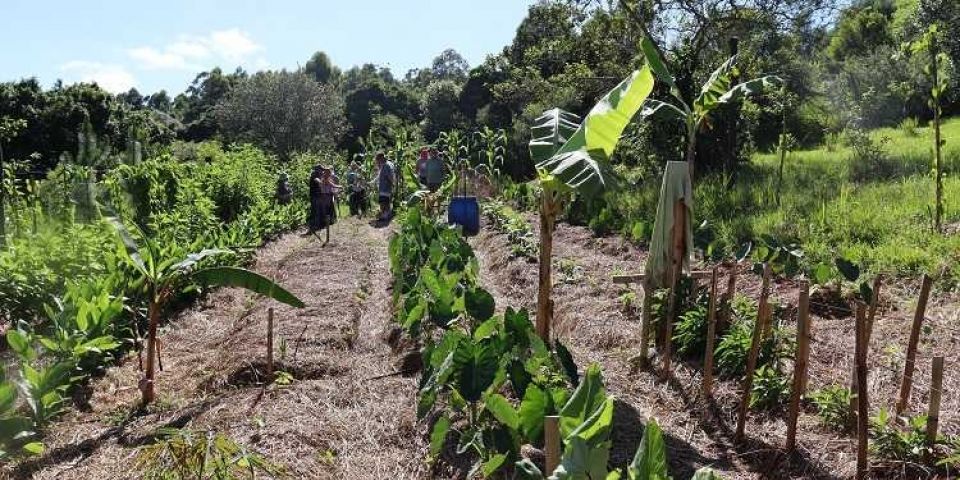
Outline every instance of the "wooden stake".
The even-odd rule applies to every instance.
[[[666,379],[669,375],[671,367],[672,347],[672,325],[676,314],[677,292],[677,285],[679,278],[679,270],[675,264],[672,268],[672,277],[669,295],[668,309],[661,328],[661,345],[663,358],[662,365],[661,378]]]
[[[927,423],[926,438],[928,446],[932,447],[936,440],[938,432],[940,407],[941,405],[943,368],[944,356],[937,356],[933,358],[932,369],[932,375]]]
[[[872,336],[872,332],[875,320],[875,318],[879,305],[879,298],[882,285],[882,275],[878,274],[874,280],[872,289],[873,293],[870,303],[867,319],[867,341],[868,347]]]
[[[869,409],[867,379],[868,374],[867,365],[866,330],[865,307],[863,303],[858,303],[856,317],[856,366],[858,390],[857,401],[858,406],[857,425],[857,437],[858,442],[857,453],[857,480],[866,480],[868,472],[868,415]]]
[[[747,361],[745,376],[742,385],[741,403],[739,409],[737,425],[734,440],[739,443],[743,440],[746,417],[749,409],[749,405],[751,397],[754,374],[762,341],[762,334],[764,327],[763,305],[767,304],[767,299],[769,294],[770,268],[768,264],[764,263],[763,268],[763,277],[761,294],[759,304],[761,308],[754,326],[749,355]]]
[[[547,345],[552,345],[550,335],[553,313],[551,294],[552,294],[552,258],[553,232],[555,225],[555,211],[557,207],[556,193],[545,190],[542,194],[540,217],[541,226],[540,231],[539,272],[537,313],[536,318],[536,325],[537,333]]]
[[[737,271],[736,264],[735,264],[730,272],[727,285],[727,289],[723,297],[722,311],[718,321],[717,332],[721,333],[727,330],[731,322],[732,312],[732,300],[736,293]]]
[[[546,474],[551,475],[560,463],[560,458],[561,454],[560,449],[559,416],[546,416],[544,419],[544,442]]]
[[[648,353],[650,342],[650,337],[652,318],[652,308],[653,290],[651,286],[651,282],[646,278],[643,283],[643,302],[641,316],[642,320],[641,329],[641,338],[640,340],[641,350],[637,359],[639,368],[646,368],[648,361]]]
[[[809,354],[809,336],[810,332],[809,319],[809,281],[802,281],[800,287],[798,305],[797,336],[798,341],[794,367],[793,385],[789,411],[785,449],[789,452],[795,451],[796,441],[796,432],[799,413],[800,401],[805,392],[805,384]]]
[[[716,332],[716,302],[718,275],[718,268],[714,266],[710,286],[708,310],[708,324],[704,358],[702,388],[704,396],[708,398],[711,396],[713,377],[714,347]]]
[[[272,379],[274,372],[273,340],[274,334],[274,311],[272,307],[268,309],[267,328],[267,371],[268,379]]]
[[[896,414],[899,415],[905,411],[909,402],[910,393],[912,386],[912,378],[915,367],[916,352],[922,325],[925,315],[926,308],[932,283],[932,278],[924,274],[919,297],[908,344],[907,353],[899,396],[896,406]]]

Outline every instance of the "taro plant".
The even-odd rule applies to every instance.
[[[538,118],[532,128],[533,137],[529,144],[531,158],[535,161],[541,190],[540,209],[540,224],[539,280],[537,310],[537,332],[545,342],[549,342],[553,312],[551,295],[552,289],[552,242],[556,219],[568,194],[577,194],[589,198],[616,186],[609,161],[624,129],[653,90],[654,80],[650,64],[634,72],[601,98],[582,121],[575,115],[557,108],[547,111]]]
[[[21,450],[28,452],[38,453],[42,448],[42,444],[30,441],[34,434],[32,421],[17,410],[17,387],[15,383],[6,379],[0,370],[0,461],[4,460],[7,456]]]
[[[139,385],[142,395],[142,402],[145,406],[155,399],[155,367],[158,360],[157,333],[165,305],[179,294],[197,284],[212,286],[224,286],[241,287],[297,308],[305,306],[301,300],[269,279],[251,271],[240,268],[223,266],[198,269],[198,265],[208,258],[231,253],[227,250],[207,249],[178,258],[165,255],[166,251],[159,241],[141,234],[139,245],[128,232],[122,221],[115,217],[110,219],[116,230],[122,246],[120,250],[128,265],[136,271],[140,288],[146,296],[148,306],[147,357],[144,376]]]
[[[647,100],[640,114],[643,119],[661,116],[679,121],[683,124],[686,138],[685,159],[688,164],[691,180],[694,179],[697,133],[705,126],[709,126],[710,113],[722,105],[730,104],[750,95],[758,94],[765,89],[781,86],[781,78],[774,76],[766,76],[734,84],[739,74],[737,67],[738,56],[734,55],[717,68],[711,75],[692,104],[685,100],[672,74],[668,69],[659,52],[649,35],[645,35],[641,43],[642,50],[650,67],[658,79],[669,87],[669,91],[675,103],[651,99]]]

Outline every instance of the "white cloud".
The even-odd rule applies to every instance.
[[[127,91],[137,83],[134,76],[122,66],[114,64],[107,64],[88,61],[76,60],[63,64],[59,69],[75,81],[84,82],[94,82],[111,93],[118,93]]]
[[[264,50],[262,46],[256,43],[249,35],[237,28],[215,31],[205,35],[200,36],[190,35],[181,35],[173,42],[161,48],[145,46],[130,49],[126,52],[132,59],[136,60],[141,68],[152,70],[164,69],[171,70],[198,70],[202,68],[196,63],[227,62],[234,64],[244,63],[253,55]],[[258,58],[257,63],[263,63]],[[235,65],[223,65],[229,67]]]

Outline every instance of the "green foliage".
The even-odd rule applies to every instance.
[[[832,429],[840,431],[847,429],[851,424],[851,413],[850,408],[851,394],[850,389],[839,385],[830,385],[811,393],[810,397],[812,401],[817,408],[817,413],[823,423]]]
[[[871,449],[874,453],[883,459],[915,462],[920,463],[924,461],[924,456],[932,452],[931,447],[926,440],[926,425],[927,419],[925,415],[921,415],[909,418],[908,426],[904,429],[897,425],[894,419],[886,409],[882,408],[870,420]]]
[[[179,480],[212,478],[228,480],[246,478],[256,478],[258,474],[277,477],[284,475],[284,468],[251,451],[224,434],[211,431],[197,431],[170,429],[159,429],[157,433],[160,438],[156,443],[140,448],[136,459],[137,467],[142,470],[143,478],[160,480],[175,479]]]
[[[790,378],[779,369],[769,365],[762,365],[755,371],[750,399],[750,408],[769,409],[777,407],[785,403],[789,396],[791,385]]]
[[[533,234],[528,222],[514,210],[504,203],[494,200],[482,203],[481,208],[490,225],[506,235],[511,247],[512,255],[529,259],[535,258],[538,250],[537,241]]]
[[[757,315],[757,307],[750,299],[737,295],[731,303],[732,313],[731,324],[727,331],[718,341],[715,353],[716,366],[721,375],[740,376],[744,374]],[[793,347],[793,340],[788,331],[780,327],[783,310],[775,308],[771,335],[764,339],[761,344],[757,367],[769,366],[774,369],[780,371],[784,360],[792,357]]]

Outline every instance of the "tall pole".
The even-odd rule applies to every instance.
[[[732,175],[735,169],[737,145],[737,131],[739,120],[739,102],[732,102],[731,122],[727,129],[727,149],[728,149],[725,168],[725,172]],[[731,57],[737,56],[739,52],[739,39],[736,37],[731,37],[728,42],[729,53]],[[735,74],[731,76],[731,86],[736,85],[739,81],[739,76]]]

